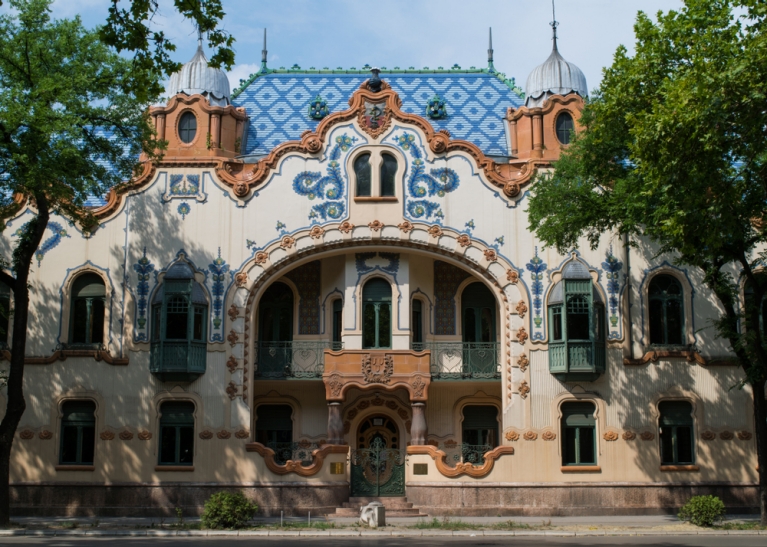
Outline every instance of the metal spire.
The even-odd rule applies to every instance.
[[[198,39],[198,48],[202,50],[203,38],[203,34],[201,28],[198,23],[197,27]]]
[[[553,50],[557,50],[557,28],[560,24],[556,21],[555,10],[555,0],[552,0],[552,9],[553,19],[550,25],[553,30]]]
[[[494,52],[492,42],[492,29],[490,26],[489,31],[489,35],[488,58],[488,70],[494,72],[495,70],[493,62],[493,56]]]
[[[268,29],[264,28],[263,44],[261,64],[260,72],[268,72],[267,65],[267,30]]]

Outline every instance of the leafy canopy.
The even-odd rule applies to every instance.
[[[132,176],[142,152],[152,158],[161,144],[155,138],[148,114],[149,101],[138,98],[132,89],[135,66],[101,42],[98,32],[86,30],[79,20],[51,20],[49,12],[50,0],[11,0],[10,5],[16,10],[14,14],[0,16],[0,165],[0,207],[10,207],[13,193],[20,193],[36,199],[44,195],[52,210],[64,213],[90,227],[95,220],[81,207],[89,194],[100,195]]]

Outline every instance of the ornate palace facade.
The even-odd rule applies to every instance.
[[[232,93],[224,73],[208,67],[202,49],[172,80],[167,102],[150,110],[159,135],[170,143],[164,158],[129,183],[89,202],[101,223],[94,233],[85,233],[66,218],[53,216],[34,265],[25,388],[27,406],[14,445],[12,475],[15,510],[23,514],[153,514],[179,506],[196,513],[209,494],[224,488],[244,490],[267,513],[330,513],[356,497],[404,497],[429,514],[617,514],[668,511],[694,493],[715,492],[737,511],[757,506],[751,392],[734,389],[742,375],[709,322],[719,312],[699,273],[675,266],[673,256],[656,256],[650,244],[629,250],[615,234],[605,233],[595,252],[585,244],[565,255],[541,247],[529,230],[525,204],[536,174],[548,171],[575,131],[587,89],[582,72],[559,55],[555,42],[550,58],[530,75],[524,92],[494,68],[491,47],[488,68],[317,70],[262,68]],[[14,231],[36,213],[27,203],[12,217],[1,241],[7,257],[14,243]]]

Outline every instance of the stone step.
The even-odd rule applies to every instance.
[[[351,497],[349,502],[344,502],[341,507],[337,508],[335,513],[327,514],[328,518],[350,518],[358,517],[362,507],[372,502],[379,502],[383,504],[386,509],[386,515],[390,517],[423,517],[427,516],[414,507],[412,502],[408,502],[406,497]]]
[[[410,517],[415,518],[428,516],[428,515],[421,513],[419,509],[413,508],[414,509],[392,510],[386,509],[386,517]],[[355,518],[359,517],[360,513],[359,509],[345,508],[337,508],[335,513],[331,513],[326,516],[330,519],[335,518]]]
[[[409,509],[413,507],[412,502],[397,501],[395,502],[382,502],[387,509],[387,510],[394,509]],[[344,502],[341,507],[348,508],[358,508],[368,504],[367,503],[361,504],[358,503]]]

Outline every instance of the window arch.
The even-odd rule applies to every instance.
[[[364,285],[362,293],[362,314],[363,320],[362,329],[363,349],[391,348],[392,320],[392,292],[390,283],[382,278],[373,278]]]
[[[380,147],[373,147],[359,152],[352,160],[352,167],[355,179],[355,198],[362,200],[396,201],[398,172],[400,172],[398,157],[394,151],[389,151]]]
[[[187,262],[178,262],[169,268],[152,301],[151,355],[150,370],[163,381],[192,381],[205,372],[206,368],[207,346],[206,342],[208,309],[208,304],[204,289],[194,278],[194,272]]]
[[[193,466],[194,446],[194,417],[195,407],[194,403],[187,401],[170,401],[162,403],[160,407],[161,416],[160,421],[160,442],[158,462],[159,466]]]
[[[648,289],[649,309],[650,345],[684,345],[684,292],[681,284],[674,276],[667,274],[660,274],[652,278]]]
[[[549,337],[549,371],[563,381],[595,381],[605,370],[606,327],[604,301],[585,265],[578,261],[572,261],[566,265],[562,272],[562,280],[555,284],[550,293],[548,305],[550,332]]]
[[[101,276],[95,273],[85,273],[78,276],[72,284],[70,334],[69,339],[71,345],[102,345],[104,341],[104,329],[106,289],[105,284]]]
[[[562,145],[568,145],[571,140],[571,136],[574,129],[574,121],[571,114],[569,112],[563,111],[556,117],[556,132],[557,138]]]
[[[197,128],[197,117],[191,112],[187,111],[181,115],[178,124],[178,131],[180,140],[185,144],[189,144],[193,142],[196,136]]]

